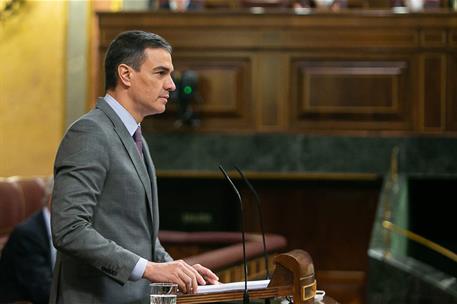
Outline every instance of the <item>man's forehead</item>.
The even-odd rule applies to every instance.
[[[147,55],[145,56],[164,58],[169,58],[171,61],[171,56],[170,52],[166,49],[162,48],[147,48],[143,51]]]
[[[171,55],[168,51],[168,50],[161,48],[147,48],[146,50],[145,48],[145,53],[147,60],[151,62],[154,68],[158,67],[162,67],[168,69],[173,70],[173,67]]]

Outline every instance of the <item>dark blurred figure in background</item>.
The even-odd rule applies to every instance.
[[[19,301],[25,301],[37,304],[48,303],[49,299],[52,276],[56,253],[55,249],[52,244],[50,236],[50,215],[49,210],[53,184],[53,180],[49,179],[46,188],[46,194],[43,200],[43,208],[34,214],[15,228],[11,234],[2,252],[0,259],[0,303],[9,303]]]
[[[202,97],[199,92],[199,77],[196,71],[190,70],[185,70],[181,71],[175,71],[173,74],[173,79],[176,85],[176,90],[170,93],[170,99],[176,103],[177,107],[178,120],[175,121],[175,127],[178,128],[185,126],[193,127],[194,128],[200,126],[200,120],[196,111],[195,111],[196,104],[202,103]]]

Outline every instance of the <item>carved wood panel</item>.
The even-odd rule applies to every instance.
[[[447,42],[447,35],[446,31],[440,30],[422,30],[420,34],[420,38],[421,46],[424,47],[445,47]]]
[[[421,120],[421,124],[420,128],[425,131],[444,131],[445,127],[446,95],[446,57],[440,54],[424,54],[421,58],[422,75],[421,80],[424,83],[419,87],[423,88],[423,96],[420,103],[421,107],[420,116]]]
[[[347,59],[315,61],[304,58],[294,59],[292,66],[292,108],[290,120],[292,128],[315,129],[331,129],[336,127],[340,129],[355,129],[362,128],[374,130],[378,129],[407,130],[412,127],[412,120],[409,114],[410,100],[407,91],[411,82],[410,64],[408,60],[379,60],[361,61],[349,58]]]
[[[446,91],[447,95],[446,106],[446,127],[448,130],[457,131],[457,54],[447,56],[447,60],[448,66],[447,73],[447,83],[446,81],[447,86]]]
[[[112,38],[123,30],[142,29],[160,34],[173,44],[175,65],[178,70],[191,68],[197,71],[200,77],[199,86],[203,100],[194,107],[201,119],[200,131],[297,132],[331,132],[335,133],[380,131],[392,134],[416,132],[436,133],[457,131],[457,96],[456,87],[457,14],[446,11],[425,11],[420,14],[395,14],[390,11],[352,11],[333,13],[312,12],[304,16],[291,11],[271,12],[257,15],[246,12],[208,12],[172,14],[165,12],[100,13],[100,30],[99,59],[103,54]],[[145,125],[151,129],[163,130],[172,129],[176,120],[176,110],[170,103],[169,112],[148,120]],[[103,77],[99,72],[95,87],[100,88]]]

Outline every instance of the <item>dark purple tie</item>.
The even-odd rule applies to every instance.
[[[143,149],[142,136],[141,127],[139,126],[133,135],[137,149],[141,157],[143,156],[142,147]]]

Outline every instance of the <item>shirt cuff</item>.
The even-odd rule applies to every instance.
[[[132,281],[136,281],[142,278],[148,261],[145,259],[141,257],[140,257],[139,261],[138,261],[130,275],[129,280]]]

